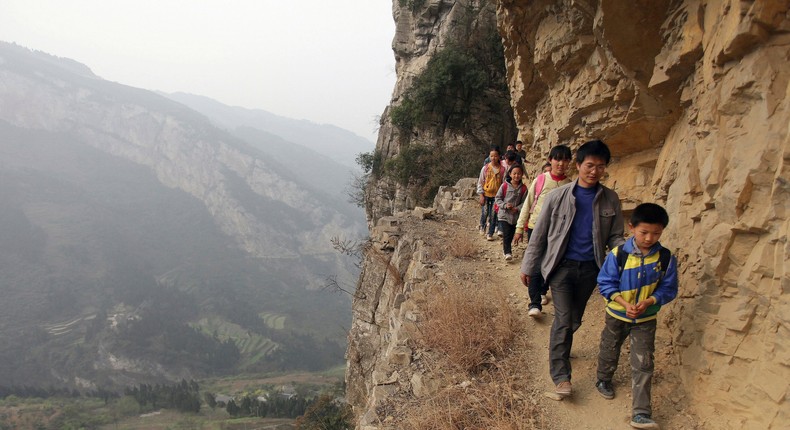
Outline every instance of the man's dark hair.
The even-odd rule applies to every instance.
[[[572,160],[572,155],[571,151],[569,147],[565,145],[557,145],[552,148],[549,154],[549,159],[560,160]]]
[[[653,203],[642,203],[635,208],[630,218],[630,224],[634,227],[641,223],[654,224],[658,224],[665,228],[668,224],[669,220],[668,214],[664,208],[657,204]]]
[[[610,151],[607,145],[600,140],[593,140],[585,143],[578,148],[576,155],[576,164],[582,164],[587,157],[591,156],[603,159],[607,165],[610,161],[611,155]]]

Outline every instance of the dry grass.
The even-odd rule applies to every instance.
[[[445,355],[447,362],[465,372],[475,373],[504,354],[523,325],[518,323],[518,317],[515,310],[508,304],[506,294],[501,288],[480,282],[473,285],[455,285],[443,288],[437,288],[431,294],[432,299],[426,305],[425,314],[426,320],[423,325],[423,340],[427,348],[440,351]]]
[[[450,255],[457,258],[472,258],[477,256],[480,250],[480,247],[467,237],[456,237],[449,241],[447,248]]]
[[[478,281],[449,287],[436,287],[431,293],[432,298],[427,304],[421,341],[429,352],[426,365],[445,379],[456,382],[427,398],[416,399],[402,409],[400,423],[402,428],[419,430],[484,429],[518,430],[538,428],[540,420],[535,407],[526,394],[529,366],[525,353],[524,323],[510,303],[503,288]]]
[[[504,373],[494,381],[478,384],[468,387],[454,386],[439,392],[430,398],[421,400],[410,406],[408,415],[402,422],[403,428],[409,430],[453,430],[457,429],[472,430],[521,430],[538,428],[538,420],[535,413],[535,408],[526,398],[519,387],[504,379]]]

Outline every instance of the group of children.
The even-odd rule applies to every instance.
[[[547,293],[551,289],[554,306],[554,318],[551,329],[549,351],[550,373],[558,395],[565,397],[572,395],[570,352],[574,334],[581,325],[587,302],[596,286],[606,302],[605,326],[601,334],[597,374],[596,389],[606,400],[614,397],[613,379],[623,342],[630,336],[631,352],[633,413],[631,423],[634,428],[657,429],[658,425],[652,418],[650,395],[654,362],[656,319],[659,308],[674,299],[678,291],[676,258],[658,240],[669,221],[667,212],[658,204],[644,203],[634,209],[628,223],[631,236],[626,242],[624,235],[624,220],[618,194],[600,183],[611,157],[608,147],[600,139],[584,143],[576,152],[577,179],[572,181],[566,176],[572,157],[570,147],[559,145],[551,149],[546,167],[527,187],[523,159],[516,163],[513,150],[501,161],[499,150],[493,147],[479,177],[477,189],[481,206],[480,232],[492,241],[497,226],[501,234],[504,258],[512,261],[512,246],[521,242],[526,228],[527,246],[521,265],[521,281],[527,287],[530,300],[528,316],[542,318],[542,306],[548,302]]]

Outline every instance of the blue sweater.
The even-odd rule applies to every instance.
[[[655,319],[660,308],[674,299],[678,294],[677,263],[675,256],[671,256],[669,264],[664,275],[660,280],[659,255],[660,243],[655,244],[646,256],[642,256],[635,244],[633,236],[622,246],[622,250],[629,253],[621,276],[618,269],[616,254],[617,248],[608,254],[598,276],[599,291],[605,298],[607,303],[606,312],[613,317],[630,323],[639,323]],[[656,304],[648,307],[645,312],[636,319],[631,319],[626,316],[625,308],[614,300],[618,295],[630,303],[635,304],[652,296],[656,298]]]

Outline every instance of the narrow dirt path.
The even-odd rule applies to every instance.
[[[624,346],[614,380],[616,396],[611,400],[603,399],[595,388],[598,346],[604,319],[604,303],[597,289],[591,297],[585,313],[582,327],[575,334],[571,358],[574,395],[561,401],[549,399],[543,393],[555,391],[548,370],[548,344],[554,309],[551,302],[544,307],[544,316],[540,319],[526,318],[529,300],[526,288],[519,281],[521,259],[527,247],[524,243],[513,249],[513,260],[509,262],[504,261],[501,238],[490,242],[477,233],[475,220],[479,219],[479,208],[472,204],[466,204],[462,211],[463,217],[469,219],[469,227],[461,228],[483,249],[478,258],[487,264],[487,275],[512,291],[517,307],[527,320],[528,354],[534,366],[530,372],[533,376],[530,397],[543,413],[541,429],[628,429],[631,416],[631,380],[627,341]],[[656,368],[653,384],[653,418],[665,429],[690,429],[699,428],[695,419],[683,412],[682,396],[675,394],[680,392],[679,383],[666,369],[671,369],[671,356],[664,347],[669,344],[667,330],[662,326],[659,319],[658,337],[656,341]]]

